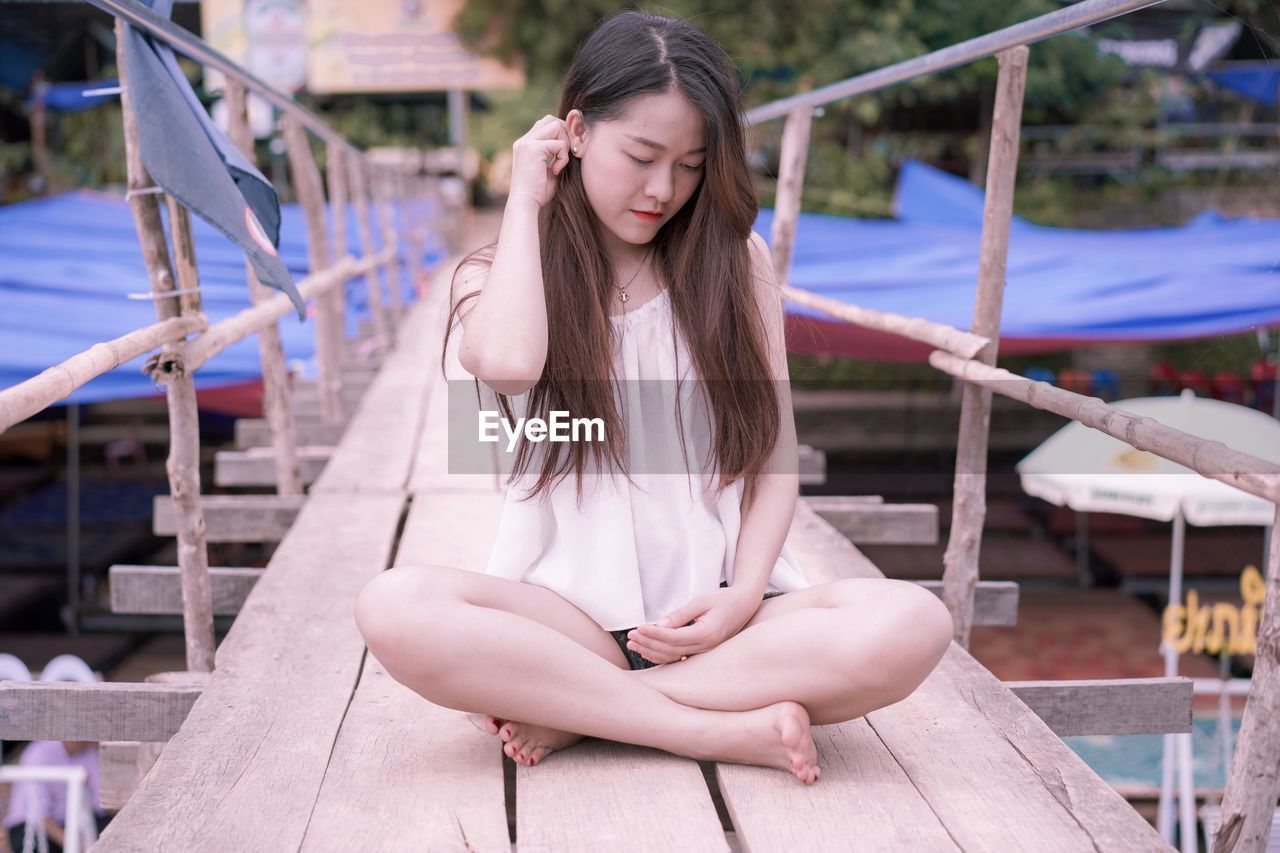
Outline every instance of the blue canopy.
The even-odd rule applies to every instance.
[[[88,189],[0,208],[0,388],[11,386],[93,345],[157,321],[147,277],[129,205],[120,197]],[[191,219],[204,310],[211,325],[250,306],[243,251],[198,216]],[[251,382],[260,377],[257,341],[251,336],[224,350],[194,375],[197,390]],[[97,378],[76,390],[65,402],[88,403],[156,394],[159,389],[141,371],[144,355]],[[308,274],[305,219],[298,204],[281,205],[280,255],[292,275],[299,280]],[[278,322],[286,359],[301,363],[304,373],[314,374],[314,321],[302,322],[291,312]],[[359,321],[369,316],[365,279],[359,276],[347,285],[346,334],[353,338]],[[361,256],[353,207],[347,210],[349,253]],[[443,260],[443,247],[429,239],[421,265],[427,267]],[[402,246],[400,262],[403,299],[414,299]],[[379,274],[384,304],[390,304],[386,273]],[[375,228],[375,250],[381,250],[381,239]]]
[[[1280,219],[1230,218],[1209,210],[1182,226],[1098,231],[1040,226],[1015,216],[1011,228],[1001,324],[1001,354],[1044,352],[1093,343],[1179,340],[1239,333],[1280,323]],[[895,195],[895,219],[869,220],[801,212],[789,285],[862,307],[922,317],[962,329],[970,328],[976,291],[984,193],[967,181],[911,160],[901,168]],[[800,352],[821,352],[890,361],[921,361],[930,347],[835,320],[819,311],[788,302],[790,349]],[[754,229],[769,238],[773,210],[762,209]]]

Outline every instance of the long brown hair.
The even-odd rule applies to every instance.
[[[673,316],[691,353],[711,425],[719,491],[744,477],[748,505],[780,433],[779,396],[770,373],[765,333],[747,242],[759,209],[746,160],[739,82],[732,61],[716,41],[683,20],[632,10],[607,17],[582,43],[565,77],[555,115],[564,120],[571,108],[580,110],[587,125],[620,118],[634,97],[677,91],[702,115],[707,149],[703,179],[689,200],[653,238],[653,269],[667,287]],[[598,471],[602,451],[630,479],[620,443],[622,432],[610,387],[612,334],[607,308],[614,289],[612,267],[582,182],[576,158],[570,157],[549,203],[538,214],[540,253],[547,310],[548,350],[543,374],[529,392],[526,416],[546,418],[552,409],[604,419],[605,442],[569,442],[565,461],[557,448],[549,448],[530,498],[551,486],[551,478],[574,471],[579,503],[589,447]],[[470,263],[490,267],[496,250],[497,240],[463,257],[453,275],[451,304],[457,287],[458,272]],[[522,441],[516,456],[512,478],[523,475],[535,454],[531,442]],[[447,320],[444,349],[463,303],[479,290],[455,304]],[[504,419],[516,422],[507,395],[497,395]]]

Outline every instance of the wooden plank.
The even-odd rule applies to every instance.
[[[952,850],[957,848],[926,802],[863,718],[839,724],[811,727],[823,777],[812,786],[795,785],[795,779],[765,768],[715,762],[715,777],[742,848],[754,851],[847,850],[855,837],[858,850]],[[838,561],[814,556],[812,528],[816,525],[839,537],[808,505],[812,498],[801,498],[787,541],[810,584],[821,584],[846,576],[846,565]],[[872,789],[876,796],[865,796]]]
[[[206,539],[211,542],[277,542],[281,540],[295,520],[306,498],[300,495],[206,495],[201,498],[206,521]],[[172,498],[167,495],[156,495],[153,504],[153,533],[157,536],[171,536],[175,534],[175,523]]]
[[[180,614],[182,610],[181,578],[177,566],[113,565],[109,570],[110,602],[112,612],[136,614]],[[213,615],[234,615],[238,613],[251,590],[263,573],[263,568],[218,567],[209,569],[209,579],[213,600]]]
[[[1158,677],[1152,678],[1042,681],[1007,681],[1002,683],[1034,712],[1059,736],[1144,734],[1153,733],[1186,733],[1192,731],[1192,679],[1184,677]]]
[[[346,424],[326,424],[311,418],[299,418],[296,424],[298,432],[298,441],[300,445],[336,446],[345,432]],[[268,447],[271,443],[270,429],[267,420],[259,418],[242,418],[235,421],[235,448],[242,450],[257,447]]]
[[[215,485],[222,487],[273,487],[277,485],[277,473],[276,454],[274,447],[263,447],[237,451],[220,451],[215,454]],[[300,477],[303,485],[314,483],[333,453],[333,448],[317,446],[298,446],[296,450]]]
[[[806,444],[800,444],[799,449],[799,456],[798,460],[800,480],[801,485],[817,485],[826,482],[826,457],[825,452]]]
[[[300,847],[364,654],[364,647],[350,610],[359,589],[387,565],[404,500],[401,495],[363,495],[359,501],[343,495],[311,495],[217,651],[217,666],[204,692],[134,794],[103,833],[95,849],[103,853],[124,850],[282,850]]]
[[[389,355],[377,379],[363,398],[353,417],[344,441],[312,488],[311,494],[340,493],[346,494],[387,492],[400,494],[408,484],[426,402],[427,387],[432,375],[433,343],[436,339],[422,301],[411,305],[397,339],[401,343]]]
[[[178,731],[201,692],[199,686],[189,685],[101,682],[93,683],[0,681],[0,740],[166,740]]]
[[[725,851],[729,848],[698,762],[655,749],[593,738],[588,738],[544,764],[535,768],[516,767],[516,837],[521,850],[698,851]],[[752,768],[785,777],[771,768]],[[789,849],[811,849],[807,844]]]
[[[509,850],[500,740],[474,726],[464,713],[435,705],[392,679],[372,654],[366,655],[360,680],[339,733],[303,846],[303,850],[362,849],[384,850],[443,849]],[[419,496],[410,507],[396,554],[396,565],[436,563],[481,571],[488,556],[502,502],[491,495],[470,497]]]
[[[813,496],[809,498],[810,506],[853,542],[872,544],[934,544],[938,542],[939,514],[935,504],[871,504],[861,501],[848,501],[842,496]]]
[[[753,853],[760,851],[939,851],[960,849],[906,774],[863,717],[846,723],[811,727],[822,770],[821,778],[811,786],[798,785],[793,777],[768,768],[716,763],[716,777],[739,840]]]
[[[866,715],[866,719],[960,848],[994,850],[1169,849],[1156,832],[1110,785],[1100,778],[1042,721],[961,647],[953,643],[937,668],[908,699]],[[801,565],[853,577],[880,577],[880,570],[801,500],[788,542]]]
[[[1018,583],[1009,581],[979,581],[975,591],[975,600],[974,625],[983,626],[1012,626],[1017,624],[1019,593]],[[942,598],[942,580],[922,580],[915,582]]]
[[[367,654],[355,694],[342,724],[300,851],[362,850],[367,851],[458,850],[510,852],[500,742],[497,738],[473,726],[466,714],[431,703],[390,677],[372,654]]]

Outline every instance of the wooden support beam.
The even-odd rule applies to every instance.
[[[1000,394],[1079,422],[1122,441],[1139,450],[1147,451],[1184,466],[1200,474],[1269,501],[1280,502],[1280,464],[1234,450],[1219,441],[1211,440],[1164,425],[1152,418],[1136,415],[1106,403],[1099,398],[1082,395],[972,360],[966,360],[938,350],[929,354],[929,363],[940,370]]]
[[[169,615],[183,612],[179,569],[172,566],[114,565],[109,568],[110,602],[112,613]],[[209,569],[214,615],[236,615],[265,569],[250,567],[213,567]]]
[[[259,349],[263,382],[263,402],[264,414],[271,425],[274,451],[272,458],[275,472],[274,485],[280,495],[299,495],[303,490],[294,421],[288,398],[288,377],[278,323],[272,322],[262,327],[258,333]],[[246,87],[239,81],[228,77],[226,89],[226,102],[229,126],[229,137],[251,162],[255,159],[253,141],[248,121]],[[271,297],[270,290],[259,282],[251,264],[246,261],[246,274],[252,302],[255,306]]]
[[[1003,683],[1059,736],[1183,733],[1192,731],[1192,680],[1185,677],[1158,677],[1153,678],[1043,681],[1007,681]]]
[[[776,282],[784,285],[789,279],[789,270],[794,248],[802,195],[806,163],[810,149],[810,133],[813,111],[811,107],[801,107],[791,112],[786,119],[781,141],[780,161],[771,237],[771,255],[774,263]]]
[[[808,445],[799,445],[798,467],[801,485],[819,485],[826,482],[826,460],[825,453]]]
[[[200,499],[200,455],[197,402],[192,373],[182,367],[183,357],[177,344],[166,344],[159,357],[177,366],[166,396],[171,444],[166,464],[170,489],[176,507],[178,554],[184,592],[183,622],[187,669],[206,673],[214,668],[215,645],[204,519]],[[184,307],[199,306],[197,299],[174,299],[175,282],[159,212],[159,206],[152,180],[141,157],[140,137],[126,59],[124,23],[118,17],[115,22],[117,68],[121,85],[121,112],[125,143],[128,198],[142,248],[158,319],[162,321],[181,316]],[[197,286],[190,230],[176,222],[174,234],[183,276],[189,285]]]
[[[338,444],[347,424],[326,424],[317,420],[300,416],[297,421],[298,441],[301,446],[313,445],[334,446]],[[235,421],[235,448],[242,450],[258,447],[268,447],[271,443],[269,426],[265,419],[243,418]]]
[[[1212,853],[1225,853],[1236,850],[1261,851],[1266,846],[1280,790],[1278,756],[1280,752],[1280,504],[1277,504],[1270,535],[1267,563],[1267,586],[1251,681],[1241,729],[1223,798],[1219,828],[1213,839]]]
[[[394,223],[390,203],[391,192],[388,183],[390,178],[385,166],[371,170],[370,178],[371,182],[372,208],[375,223],[380,232],[383,247],[397,247],[396,253],[392,255],[387,264],[386,271],[388,276],[391,316],[399,321],[405,305],[401,288],[398,245],[399,239]]]
[[[282,118],[282,128],[295,191],[306,221],[309,270],[314,272],[327,268],[331,261],[326,230],[324,187],[304,128],[296,119],[286,114]],[[346,404],[342,395],[342,382],[340,342],[334,332],[337,320],[332,300],[323,298],[316,301],[315,339],[320,391],[320,400],[324,421],[338,424],[346,418]]]
[[[203,331],[208,326],[204,315],[169,317],[106,342],[98,343],[29,379],[0,391],[0,433],[70,395],[76,389],[93,379],[161,345],[179,343],[188,335]]]
[[[374,254],[369,208],[370,197],[365,164],[360,157],[343,155],[343,159],[347,167],[347,176],[355,210],[357,229],[363,254],[368,257]],[[383,302],[377,269],[370,269],[366,274],[367,301],[374,329],[374,336],[384,351],[394,344],[391,326]]]
[[[326,148],[326,177],[329,205],[329,216],[332,223],[332,245],[331,258],[336,259],[349,255],[347,237],[348,233],[347,222],[348,195],[342,147],[330,142]],[[346,354],[345,314],[348,282],[344,281],[341,286],[321,297],[330,300],[335,325],[329,330],[332,337],[332,346],[340,353],[339,364],[345,364]]]
[[[1009,627],[1017,624],[1017,613],[1019,597],[1019,587],[1017,582],[1009,581],[979,581],[975,592],[973,625],[978,626],[996,626]],[[943,584],[941,580],[927,580],[915,582],[941,598],[943,593]]]
[[[0,740],[165,741],[177,732],[202,690],[201,686],[142,683],[106,682],[94,683],[1,681],[0,686]]]
[[[991,366],[996,362],[1017,163],[1019,136],[1029,50],[1021,44],[998,54],[999,68],[992,126],[984,209],[977,294],[971,332],[991,340],[974,358]],[[991,401],[991,391],[965,383],[963,393],[955,475],[953,513],[944,560],[944,600],[953,616],[955,641],[967,650],[974,609],[974,593],[978,579],[979,554],[985,511],[985,493]]]
[[[938,507],[934,504],[874,504],[861,500],[849,500],[844,496],[811,496],[806,498],[813,509],[856,544],[935,544],[938,540]]]
[[[275,484],[276,462],[274,448],[251,448],[244,451],[221,451],[215,454],[215,484],[220,487],[268,487]],[[296,457],[299,467],[300,483],[307,486],[316,481],[333,452],[333,447],[302,446],[297,449]]]
[[[276,542],[282,539],[294,521],[306,498],[301,495],[208,495],[203,497],[208,542]],[[168,496],[159,495],[153,499],[153,533],[157,536],[175,536],[175,522],[173,502]]]
[[[293,305],[286,294],[280,293],[215,324],[204,334],[184,346],[182,351],[186,367],[190,370],[198,369],[214,356],[236,342],[277,322],[280,318],[293,311]],[[318,298],[323,294],[340,287],[350,278],[381,262],[380,256],[358,260],[349,255],[322,272],[308,276],[297,284],[297,289],[304,300]],[[158,375],[152,374],[159,381],[166,381],[164,374]]]
[[[100,776],[99,793],[100,804],[104,809],[118,810],[123,808],[134,791],[161,753],[167,741],[130,741],[102,741],[99,745]],[[202,689],[208,684],[211,673],[180,671],[151,673],[145,677],[145,683],[194,686]]]

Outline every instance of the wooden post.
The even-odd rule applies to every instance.
[[[198,411],[192,375],[178,367],[166,394],[170,428],[170,447],[166,468],[177,519],[178,564],[181,574],[187,669],[194,672],[210,672],[214,669],[215,647],[204,517],[200,499]],[[178,300],[166,295],[175,289],[155,188],[140,155],[139,135],[126,66],[124,25],[118,18],[115,23],[118,74],[121,86],[121,103],[126,155],[128,198],[143,252],[158,319],[163,320],[179,316],[186,306],[199,304],[198,298]],[[179,228],[174,234],[181,265],[195,256],[190,245],[182,245],[182,239],[190,240],[190,231]],[[182,361],[178,346],[165,345],[166,358]]]
[[[368,207],[369,193],[363,158],[358,156],[346,157],[352,198],[355,207],[357,227],[363,254],[367,257],[374,254]],[[376,269],[368,271],[365,278],[368,292],[367,301],[379,348],[387,350],[393,342],[388,320],[383,308],[378,274]]]
[[[273,323],[260,330],[258,337],[264,388],[264,414],[271,427],[277,480],[277,492],[282,495],[302,495],[302,485],[296,447],[296,428],[289,400],[288,378],[278,325]],[[230,139],[253,161],[253,142],[248,123],[246,90],[244,84],[228,77],[226,87]],[[246,260],[246,273],[252,304],[257,304],[272,295],[270,290],[259,282],[250,264]]]
[[[390,203],[391,196],[389,167],[385,166],[371,170],[370,177],[375,221],[380,231],[384,248],[390,246],[397,247],[397,251],[388,262],[386,268],[388,277],[391,306],[390,315],[394,324],[398,324],[404,305],[401,288],[398,252],[399,240]]]
[[[326,167],[331,215],[333,219],[333,259],[337,261],[348,255],[347,210],[348,198],[344,149],[330,142],[326,149]],[[344,360],[345,342],[345,313],[348,283],[343,282],[323,298],[331,300],[335,322],[332,332],[334,337],[331,347],[339,353],[340,364]]]
[[[1277,503],[1271,531],[1267,564],[1267,586],[1251,681],[1240,734],[1221,806],[1221,820],[1212,842],[1212,853],[1230,853],[1234,851],[1261,853],[1267,846],[1279,794],[1277,757],[1280,753],[1280,503]]]
[[[790,113],[786,121],[782,137],[780,161],[771,237],[771,251],[778,283],[783,286],[787,284],[800,209],[806,163],[809,152],[810,132],[812,120],[812,108],[802,107]]]
[[[411,188],[411,175],[402,172],[395,176],[394,185],[397,209],[399,210],[401,227],[406,244],[407,264],[410,280],[410,286],[416,298],[422,298],[424,285],[421,267],[422,239],[415,226],[414,205],[415,200]]]
[[[176,254],[179,313],[184,315],[200,313],[202,309],[193,237],[191,233],[189,211],[174,198],[170,196],[166,198],[170,224],[170,233]]]
[[[326,231],[324,190],[318,168],[314,160],[305,130],[295,119],[285,114],[282,120],[284,138],[296,196],[303,210],[307,222],[309,267],[313,274],[328,267],[330,263],[328,238]],[[341,352],[335,345],[333,326],[336,322],[332,299],[316,299],[316,323],[315,334],[322,415],[324,422],[334,424],[344,422],[346,414],[341,395],[342,387]]]
[[[1009,234],[1017,166],[1021,116],[1029,49],[1020,45],[998,53],[999,68],[986,187],[977,297],[971,331],[991,340],[974,358],[988,365],[996,364]],[[953,516],[944,557],[943,598],[955,622],[954,640],[967,650],[973,618],[974,595],[979,575],[979,552],[985,514],[985,494],[991,391],[971,383],[964,384],[954,487]]]

